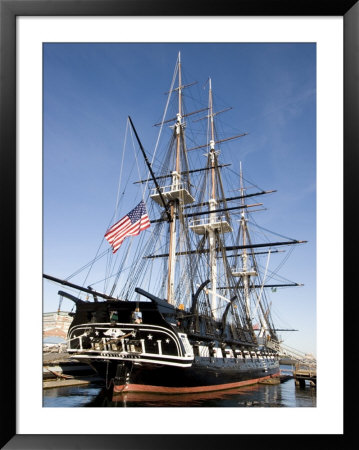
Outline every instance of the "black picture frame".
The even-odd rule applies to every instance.
[[[1,252],[5,262],[2,266],[2,331],[4,339],[1,348],[2,369],[1,374],[2,387],[1,404],[1,448],[12,449],[153,449],[212,449],[225,446],[229,448],[247,445],[255,446],[267,442],[277,448],[288,446],[294,439],[293,435],[280,441],[277,435],[239,435],[225,433],[216,435],[186,434],[185,426],[179,426],[179,435],[62,435],[47,435],[45,430],[43,435],[19,435],[16,431],[16,294],[17,290],[16,265],[16,231],[17,227],[16,192],[16,17],[25,16],[197,16],[342,16],[344,20],[344,181],[345,235],[352,237],[344,242],[344,252],[347,256],[355,250],[355,192],[358,169],[359,97],[359,9],[358,0],[338,0],[331,2],[320,0],[299,0],[295,2],[286,0],[245,0],[213,2],[200,0],[195,2],[186,0],[180,2],[180,13],[175,14],[175,4],[167,0],[0,0],[0,90],[0,192],[2,217]],[[345,317],[348,336],[344,350],[344,358],[354,363],[350,350],[355,328],[355,297],[345,305]],[[302,446],[309,438],[312,444],[322,435],[311,436],[297,434],[294,442]],[[344,435],[330,435],[330,439],[336,447],[341,446]],[[349,279],[353,277],[353,271],[348,270],[344,275],[344,286],[350,291]],[[351,432],[354,421],[354,416],[345,423],[345,435]]]

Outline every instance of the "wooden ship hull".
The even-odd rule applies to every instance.
[[[120,366],[119,376],[114,376],[113,393],[130,392],[148,392],[162,394],[184,394],[210,392],[238,388],[254,384],[273,377],[279,377],[279,366],[277,362],[266,364],[259,359],[244,363],[232,358],[216,358],[196,357],[191,366],[186,368],[163,365],[160,362],[156,365],[144,364],[136,362],[131,364],[127,362]],[[103,363],[100,371],[104,374],[107,366]]]
[[[203,332],[203,327],[197,328],[198,322],[205,324],[200,317],[184,318],[184,312],[141,290],[137,290],[152,301],[130,302],[114,300],[87,303],[77,300],[77,310],[68,333],[68,352],[75,358],[89,364],[103,377],[107,387],[113,387],[113,392],[146,392],[166,394],[182,394],[208,392],[245,386],[273,377],[279,376],[279,363],[277,355],[268,349],[260,348],[235,338],[226,324],[213,322],[211,328],[217,330],[214,334]],[[107,321],[112,317],[123,321]],[[141,320],[137,319],[140,312]],[[90,317],[90,321],[83,320]]]

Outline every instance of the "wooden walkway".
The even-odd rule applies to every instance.
[[[311,386],[316,386],[316,365],[309,364],[303,363],[297,363],[293,372],[293,374],[295,381],[296,385],[303,387],[305,386],[306,381],[310,381],[309,382]]]
[[[94,383],[100,383],[104,380],[102,378],[94,376],[84,376],[80,378],[55,379],[49,380],[43,380],[43,389],[47,389],[65,387],[73,386],[88,385]]]

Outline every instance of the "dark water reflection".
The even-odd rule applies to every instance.
[[[102,385],[66,387],[44,390],[43,407],[316,407],[316,389],[308,384],[302,388],[295,386],[294,379],[290,379],[285,382],[277,385],[264,385],[258,384],[250,386],[212,393],[176,395],[168,395],[133,393],[119,394],[113,395],[104,389]]]

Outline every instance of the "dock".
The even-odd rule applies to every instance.
[[[47,389],[72,386],[87,385],[104,381],[97,374],[95,370],[88,364],[86,364],[75,359],[70,359],[68,352],[55,353],[51,352],[47,353],[43,353],[43,389]]]
[[[316,366],[312,364],[304,363],[303,362],[299,363],[297,362],[294,369],[281,369],[279,376],[267,379],[259,382],[259,384],[278,384],[283,383],[291,379],[294,379],[297,386],[304,387],[307,380],[312,387],[316,386]]]
[[[81,376],[80,378],[76,378],[74,377],[67,379],[61,379],[43,380],[43,389],[59,388],[63,387],[78,386],[83,386],[88,385],[94,383],[103,381],[103,379],[99,377],[93,376]]]
[[[293,374],[295,381],[296,386],[304,387],[306,383],[307,380],[311,386],[315,387],[316,385],[316,365],[312,364],[304,363],[297,363],[294,370],[293,369]]]
[[[282,344],[281,343],[280,350],[281,351],[280,358],[280,364],[292,366],[291,370],[285,369],[281,369],[281,373],[285,374],[287,372],[291,372],[291,378],[294,378],[296,386],[305,387],[307,381],[311,385],[309,386],[316,387],[316,359],[313,354],[303,353]]]

